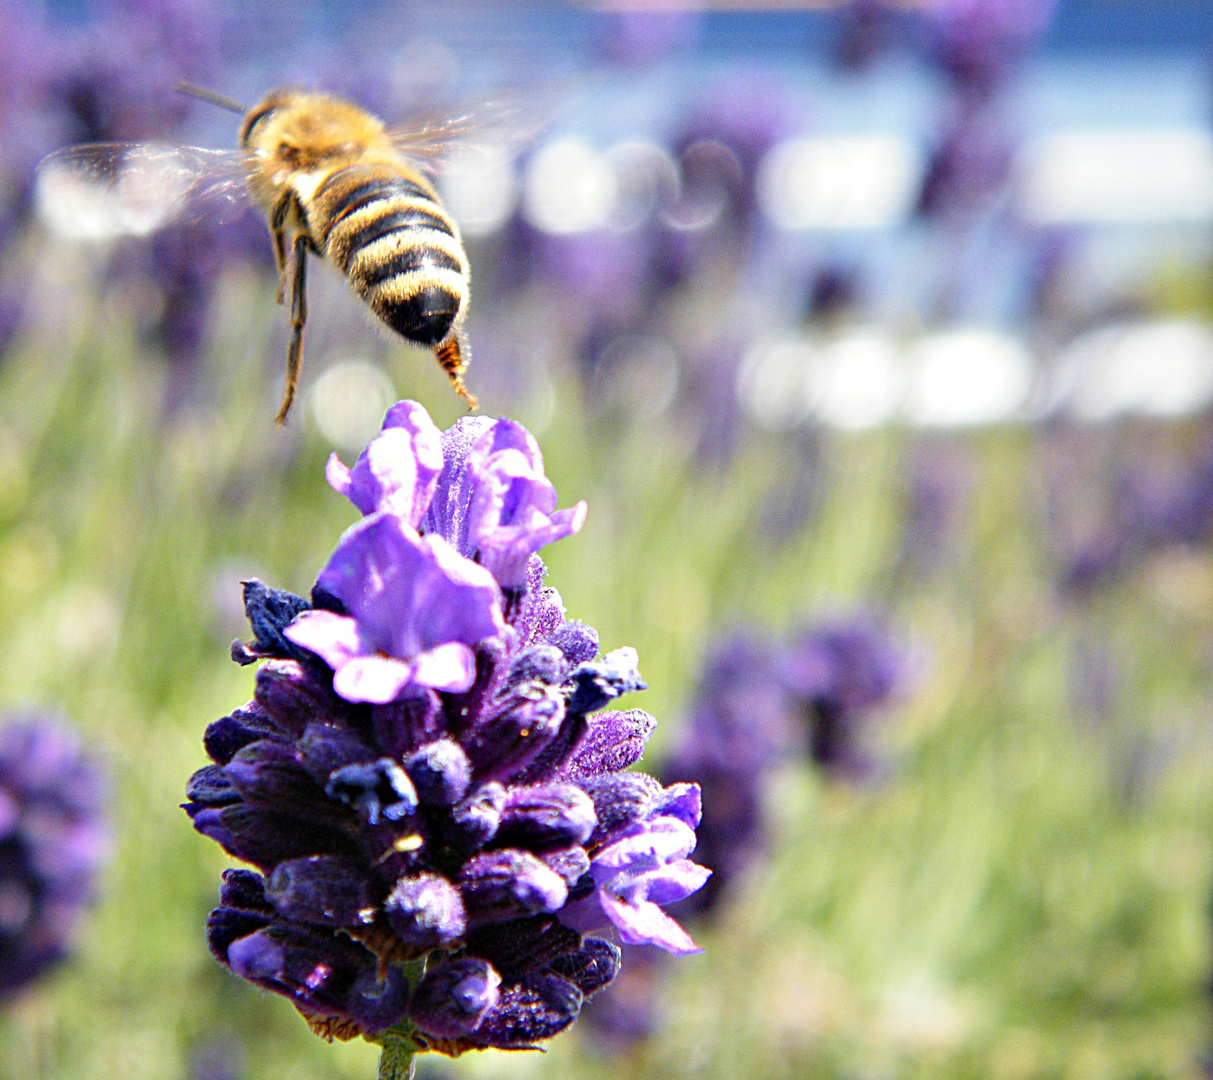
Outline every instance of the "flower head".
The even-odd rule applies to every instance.
[[[193,775],[185,808],[197,829],[258,870],[228,871],[207,930],[212,950],[234,973],[291,999],[316,1031],[330,1037],[367,1036],[455,1054],[472,1047],[532,1047],[574,1021],[585,998],[610,982],[619,968],[619,948],[588,931],[614,927],[624,941],[646,941],[676,953],[694,951],[693,942],[660,908],[699,888],[708,872],[688,861],[699,816],[697,789],[622,771],[639,759],[655,721],[641,711],[604,711],[618,696],[643,687],[633,649],[620,649],[599,660],[596,632],[567,618],[557,592],[544,586],[538,547],[580,528],[585,504],[561,512],[532,436],[513,422],[471,418],[440,434],[419,405],[402,401],[352,469],[330,460],[328,479],[366,515],[345,533],[308,600],[247,582],[245,597],[254,640],[232,650],[241,663],[262,660],[253,701],[209,726],[204,743],[213,763]]]
[[[0,997],[17,991],[67,955],[78,916],[92,898],[95,876],[107,857],[110,840],[102,820],[103,784],[99,769],[81,751],[74,733],[58,722],[38,716],[11,719],[0,730]]]

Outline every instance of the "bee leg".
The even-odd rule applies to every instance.
[[[269,222],[274,248],[275,262],[278,273],[278,287],[276,295],[276,302],[281,305],[284,301],[287,271],[287,254],[284,227],[287,215],[293,202],[292,194],[288,189],[272,209]]]
[[[295,238],[293,246],[294,274],[291,301],[292,335],[288,349],[286,386],[284,399],[276,418],[276,422],[279,426],[284,423],[295,398],[302,363],[303,331],[307,316],[305,271],[308,242],[306,235],[301,234]]]
[[[286,244],[285,235],[282,229],[272,230],[272,236],[274,248],[275,261],[278,274],[278,283],[276,295],[276,302],[281,305],[284,301],[287,271],[286,260]]]
[[[462,373],[467,369],[467,344],[457,330],[435,348],[435,355],[440,365],[448,376],[456,392],[467,401],[469,412],[478,409],[478,400],[467,387],[462,378]]]

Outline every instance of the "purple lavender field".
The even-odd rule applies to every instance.
[[[164,0],[0,0],[0,642],[0,713],[51,708],[73,719],[77,737],[17,727],[0,740],[0,822],[8,829],[0,895],[0,1079],[242,1080],[659,1077],[992,1080],[1208,1077],[1213,1065],[1213,11],[1201,0],[853,0],[812,5],[466,4]],[[407,128],[463,116],[432,177],[453,226],[430,216],[426,244],[470,268],[467,382],[481,409],[470,417],[430,350],[389,332],[349,285],[374,296],[371,267],[310,257],[302,382],[288,422],[275,427],[291,330],[264,217],[245,200],[242,158],[189,177],[163,167],[218,158],[172,147],[234,150],[241,118],[173,89],[184,80],[247,107],[276,87],[322,89]],[[369,200],[349,211],[367,252],[420,222]],[[102,143],[88,178],[38,164],[65,147]]]

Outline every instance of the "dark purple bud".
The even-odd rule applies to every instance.
[[[478,728],[464,743],[476,777],[483,780],[496,779],[508,781],[519,775],[540,753],[558,732],[565,715],[564,702],[559,694],[546,688],[536,687],[532,695],[516,695],[502,713]]]
[[[417,747],[442,737],[447,732],[442,702],[437,692],[429,688],[411,687],[404,698],[390,703],[371,705],[373,733],[379,746],[392,758],[401,760]]]
[[[409,1011],[412,1020],[423,1033],[441,1039],[460,1038],[473,1032],[488,1010],[498,1003],[501,978],[489,963],[481,959],[466,958],[438,966],[427,974],[416,989]]]
[[[266,657],[300,659],[304,654],[280,633],[298,614],[311,608],[311,604],[305,599],[285,590],[269,588],[256,578],[242,582],[245,612],[251,627],[254,639],[251,648],[246,647],[237,662],[248,663]]]
[[[638,658],[636,650],[626,646],[610,653],[600,660],[581,663],[571,674],[566,684],[568,692],[568,712],[584,714],[596,711],[625,693],[647,689],[647,685],[642,679],[637,669]]]
[[[278,926],[256,932],[232,942],[227,951],[227,961],[233,972],[267,989],[287,994],[306,1013],[321,1017],[340,1017],[354,1020],[366,1031],[373,1032],[395,1024],[406,1011],[408,999],[408,980],[399,969],[389,968],[383,981],[377,978],[375,957],[354,943],[295,928]]]
[[[372,921],[375,910],[378,890],[363,866],[351,860],[328,856],[312,856],[284,862],[275,867],[266,884],[265,891],[267,898],[282,917],[293,921],[335,927],[351,926]]]
[[[206,766],[194,773],[188,782],[186,791],[187,799],[199,808],[206,806],[223,806],[239,801],[241,797],[222,768],[216,765]]]
[[[295,661],[276,660],[267,662],[258,670],[256,679],[255,700],[278,727],[293,737],[298,737],[310,722],[326,722],[341,725],[348,715],[348,705],[333,693],[330,686],[324,684],[309,674]]]
[[[319,787],[298,763],[292,746],[275,740],[264,740],[244,746],[222,770],[234,787],[245,800],[279,812],[309,820],[332,820],[331,808],[326,806]]]
[[[499,921],[527,914],[555,912],[564,904],[568,893],[567,886],[559,875],[530,853],[512,849],[507,849],[478,855],[465,864],[458,877],[469,919],[474,922]]]
[[[506,790],[500,783],[491,782],[481,786],[452,809],[450,819],[443,832],[443,839],[452,846],[466,850],[477,850],[493,839],[498,831],[506,800]]]
[[[568,665],[564,655],[559,648],[548,644],[534,645],[520,653],[511,665],[507,678],[507,686],[515,687],[525,682],[537,682],[554,685],[562,681],[564,672]]]
[[[587,729],[587,717],[581,714],[567,715],[559,730],[540,752],[514,780],[518,783],[538,783],[558,775],[584,739]]]
[[[206,932],[208,945],[213,955],[224,964],[228,964],[228,951],[233,942],[246,937],[266,927],[270,921],[268,917],[254,913],[223,907],[214,910],[209,914],[206,925]]]
[[[264,888],[265,882],[261,875],[251,871],[230,869],[223,872],[219,900],[220,906],[247,911],[273,915],[273,909],[266,898]]]
[[[570,784],[547,784],[508,790],[506,803],[497,837],[498,843],[537,849],[582,844],[589,838],[597,823],[593,802],[583,790]]]
[[[587,717],[588,729],[585,736],[562,770],[562,775],[574,779],[625,770],[639,760],[657,721],[647,712],[637,709],[624,711],[606,711]]]
[[[213,761],[224,766],[244,745],[268,738],[286,739],[286,735],[255,701],[229,715],[213,722],[207,727],[203,740],[204,748]]]
[[[369,764],[379,756],[370,746],[347,728],[329,723],[313,723],[308,725],[296,744],[300,764],[318,784],[325,785],[334,771],[351,764]]]
[[[542,852],[540,857],[546,865],[560,875],[563,880],[572,888],[590,868],[590,859],[584,848],[577,846]]]
[[[351,806],[371,825],[378,824],[381,817],[389,821],[399,821],[412,814],[417,807],[417,795],[409,778],[402,768],[389,758],[382,758],[373,763],[348,765],[333,771],[324,792],[330,797]]]
[[[550,915],[535,915],[504,922],[489,923],[472,930],[466,940],[468,953],[488,959],[507,981],[515,982],[529,973],[545,971],[558,958],[581,948],[581,936]]]
[[[642,773],[622,773],[588,778],[579,782],[592,800],[598,820],[598,826],[592,839],[598,840],[614,830],[631,822],[645,818],[663,794],[662,785],[654,778]]]
[[[404,878],[398,881],[382,907],[396,934],[407,944],[427,949],[445,945],[460,938],[466,929],[466,916],[460,892],[446,879],[435,874],[423,874],[417,877]]]
[[[580,622],[568,621],[561,625],[546,638],[547,642],[560,650],[570,665],[577,665],[593,661],[598,654],[599,648],[599,638],[596,630]]]
[[[241,803],[221,808],[206,808],[193,817],[194,829],[219,843],[230,854],[267,872],[284,860],[316,854],[352,855],[349,841],[338,830]]]
[[[578,951],[559,958],[552,963],[552,971],[574,983],[587,998],[613,981],[619,970],[622,957],[621,950],[614,944],[597,938],[587,937]]]
[[[580,1012],[583,996],[574,984],[554,974],[529,977],[523,984],[502,989],[498,1004],[488,1011],[474,1035],[473,1041],[479,1045],[504,1049],[530,1048],[553,1036],[573,1022]]]
[[[405,769],[413,783],[421,804],[437,806],[452,806],[466,794],[471,778],[471,767],[466,754],[459,744],[449,739],[441,739],[424,746],[405,760]]]

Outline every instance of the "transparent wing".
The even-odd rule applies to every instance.
[[[49,155],[38,167],[35,188],[36,205],[43,221],[56,233],[72,239],[98,240],[121,236],[142,236],[175,221],[230,220],[249,204],[248,168],[244,152],[142,143],[108,143],[69,147]]]
[[[440,171],[454,156],[466,150],[486,150],[515,156],[550,126],[564,109],[571,107],[583,86],[583,80],[574,85],[549,83],[538,87],[516,88],[466,103],[456,110],[445,113],[433,111],[419,113],[390,132],[393,143],[401,153],[430,172]]]

